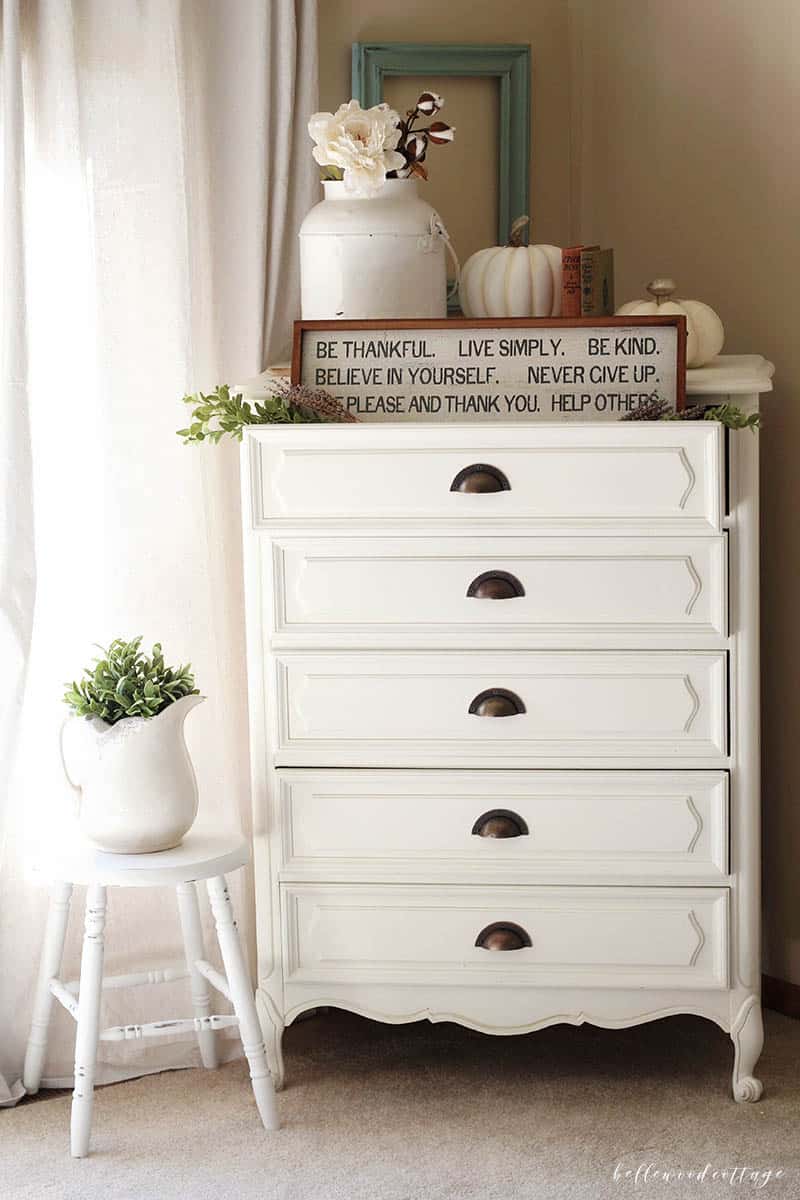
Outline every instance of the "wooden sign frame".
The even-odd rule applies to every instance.
[[[687,333],[686,318],[681,315],[663,316],[634,316],[575,318],[482,318],[331,320],[299,320],[294,322],[291,381],[296,384],[302,382],[304,337],[307,332],[329,331],[333,333],[407,330],[426,331],[442,331],[473,330],[477,333],[490,330],[557,330],[582,329],[586,330],[639,329],[674,327],[676,332],[675,406],[680,413],[686,406],[686,347]],[[414,416],[403,414],[393,419],[413,422]]]

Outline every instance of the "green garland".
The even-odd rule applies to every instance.
[[[619,418],[624,421],[651,421],[660,420],[677,421],[686,420],[691,421],[700,420],[717,421],[728,428],[736,430],[747,428],[754,432],[761,427],[761,414],[757,412],[747,414],[739,407],[728,403],[704,408],[698,404],[693,404],[680,411],[675,411],[664,398],[655,393],[636,408]]]
[[[280,395],[254,401],[252,406],[238,393],[231,394],[229,385],[220,385],[210,394],[199,393],[183,397],[183,402],[193,406],[191,425],[176,432],[187,444],[207,441],[217,443],[228,434],[241,442],[245,426],[251,425],[320,422],[324,418],[310,410],[302,410],[285,397]]]
[[[199,393],[183,397],[183,402],[192,406],[192,420],[189,426],[176,432],[188,444],[208,441],[215,444],[227,435],[241,441],[245,426],[296,423],[318,423],[353,419],[334,399],[325,393],[294,385],[277,384],[274,395],[253,402],[245,401],[239,393],[232,394],[228,385],[221,385],[209,394]],[[732,430],[749,429],[754,432],[762,426],[761,413],[746,414],[740,407],[728,403],[706,407],[695,404],[675,412],[662,397],[654,395],[620,419],[624,421],[667,420],[696,420],[717,421]]]
[[[738,406],[725,403],[721,405],[708,407],[703,410],[702,416],[690,417],[684,419],[698,419],[718,421],[728,428],[736,430],[747,428],[754,432],[762,426],[761,413],[757,412],[747,414]],[[679,419],[682,414],[672,414],[671,419]]]
[[[271,396],[248,402],[237,392],[232,393],[228,385],[220,385],[210,394],[200,393],[183,397],[183,402],[193,407],[191,425],[176,432],[187,444],[207,441],[216,444],[225,436],[230,436],[241,442],[245,426],[295,423],[354,422],[356,418],[351,414],[332,396],[323,390],[300,384],[293,384],[285,380],[275,380]]]

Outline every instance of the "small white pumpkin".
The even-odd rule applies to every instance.
[[[724,327],[717,313],[708,305],[700,301],[671,298],[676,289],[676,283],[670,279],[655,279],[646,288],[653,298],[649,301],[643,299],[625,303],[616,310],[616,316],[635,315],[685,315],[687,325],[687,368],[701,367],[720,354],[724,344]]]
[[[478,251],[469,258],[462,268],[459,289],[460,305],[465,316],[469,318],[502,317],[560,317],[562,271],[561,248],[550,245],[523,245],[524,231],[530,219],[525,216],[517,219],[512,226],[508,245],[491,247]]]

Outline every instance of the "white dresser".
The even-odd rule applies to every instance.
[[[387,1022],[452,1020],[492,1034],[517,1034],[560,1022],[620,1027],[679,1013],[701,1014],[731,1033],[735,1048],[733,1091],[737,1100],[758,1100],[762,1086],[753,1073],[761,1049],[759,889],[758,436],[709,422],[587,424],[391,424],[274,426],[254,429],[245,438],[242,457],[258,929],[258,1005],[276,1082],[281,1083],[283,1027],[308,1008],[338,1006]],[[770,387],[770,365],[757,358],[724,359],[689,376],[689,394],[728,397],[749,410]]]

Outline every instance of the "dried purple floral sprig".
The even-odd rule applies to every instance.
[[[406,166],[387,173],[387,178],[406,178],[413,176],[428,180],[427,170],[423,164],[426,157],[429,143],[436,145],[445,145],[454,140],[455,128],[439,120],[431,122],[427,127],[415,128],[417,122],[435,115],[445,105],[442,97],[434,93],[425,91],[420,95],[414,108],[407,111],[399,123],[400,137],[396,149],[406,160]]]
[[[357,418],[352,414],[334,397],[328,392],[301,384],[294,384],[287,381],[279,381],[275,386],[273,394],[275,398],[280,398],[288,409],[295,408],[306,414],[312,414],[324,422],[356,422]]]
[[[670,419],[673,410],[667,400],[660,396],[657,392],[653,392],[635,408],[625,413],[619,419],[623,421],[638,421]]]

